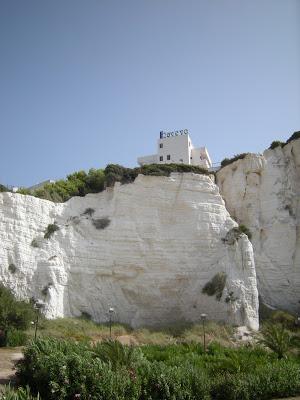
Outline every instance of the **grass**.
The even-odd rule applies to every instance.
[[[201,324],[193,324],[179,325],[162,328],[142,328],[134,330],[125,325],[114,323],[112,326],[112,338],[125,336],[133,342],[141,345],[146,344],[150,344],[165,345],[184,341],[189,342],[202,342],[203,338],[203,328]],[[68,338],[80,341],[90,341],[95,342],[102,341],[109,338],[109,328],[108,324],[98,324],[90,320],[82,318],[62,318],[53,320],[43,320],[39,323],[38,334],[39,337],[51,337],[64,339]],[[205,329],[208,342],[215,341],[225,345],[232,345],[231,337],[233,333],[233,327],[214,322],[207,321]],[[34,328],[30,328],[27,332],[28,336],[34,338]]]

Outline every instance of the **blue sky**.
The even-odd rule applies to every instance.
[[[0,0],[0,136],[1,140],[0,183],[27,186],[49,178],[60,178],[75,170],[104,167],[108,163],[117,163],[134,167],[138,156],[154,153],[160,130],[189,129],[194,145],[207,146],[214,163],[239,152],[262,152],[274,139],[285,140],[300,127],[300,0],[39,0]]]

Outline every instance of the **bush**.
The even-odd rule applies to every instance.
[[[33,319],[35,313],[32,305],[23,301],[16,300],[12,293],[6,288],[2,285],[0,285],[0,346],[4,346],[8,344],[9,331],[12,339],[13,335],[12,330],[26,330],[30,325],[31,320]]]
[[[244,225],[242,224],[237,227],[235,227],[229,230],[226,234],[225,238],[222,239],[223,242],[229,244],[229,245],[233,245],[241,236],[241,234],[243,234],[247,235],[248,239],[251,240],[252,236],[252,234],[248,228]]]
[[[202,347],[195,343],[161,346],[143,346],[139,349],[123,346],[117,342],[100,343],[96,346],[70,341],[62,341],[50,339],[39,339],[25,348],[24,359],[18,365],[18,375],[22,384],[28,384],[34,394],[40,392],[43,399],[52,400],[56,399],[67,400],[78,398],[85,400],[90,399],[125,400],[174,400],[229,399],[240,400],[269,399],[300,394],[300,368],[298,359],[278,360],[261,348],[225,348],[219,345],[209,346],[208,352],[204,353]]]
[[[2,394],[1,399],[6,400],[40,400],[40,396],[35,397],[31,395],[30,390],[28,386],[24,388],[20,387],[21,388],[11,388],[10,386],[6,386],[1,393]]]
[[[55,232],[60,229],[59,228],[58,225],[54,223],[55,224],[49,224],[46,229],[45,232],[44,237],[45,239],[49,239],[54,233]]]
[[[202,293],[206,294],[209,296],[214,296],[214,294],[219,302],[221,298],[225,287],[227,277],[226,273],[222,272],[219,272],[208,282],[205,285],[202,290]]]
[[[8,270],[13,274],[17,272],[17,266],[16,268],[15,264],[11,263],[10,265],[9,263]]]
[[[87,208],[83,213],[82,215],[87,215],[91,217],[94,213],[96,211],[92,208]]]
[[[7,333],[6,344],[6,346],[12,347],[23,346],[27,343],[28,339],[28,336],[24,331],[11,328]]]
[[[28,383],[34,393],[39,391],[44,399],[50,400],[59,399],[72,399],[76,398],[85,399],[125,400],[138,399],[139,390],[139,386],[135,379],[134,371],[128,371],[124,369],[113,371],[110,365],[101,361],[97,355],[89,345],[72,342],[52,340],[51,339],[43,340],[40,339],[30,345],[25,351],[24,358],[18,365],[18,375],[22,384]]]
[[[274,352],[278,357],[280,359],[284,358],[291,349],[299,346],[300,342],[300,337],[292,334],[288,331],[281,325],[272,324],[268,324],[263,327],[262,333],[262,337],[257,341],[262,344]]]
[[[286,141],[286,144],[294,140],[296,140],[300,138],[300,131],[296,131],[298,132],[294,132],[290,138]]]
[[[252,236],[252,234],[249,229],[250,228],[248,228],[244,225],[242,224],[238,226],[238,228],[239,232],[244,234],[247,235],[249,240],[251,240]]]
[[[109,227],[110,221],[110,219],[106,217],[105,218],[93,219],[92,222],[95,228],[98,229],[105,229],[108,225]]]
[[[39,248],[39,243],[37,239],[33,239],[31,243],[31,246],[37,248]]]
[[[244,159],[249,153],[243,153],[236,155],[231,158],[226,158],[221,161],[221,168],[222,168],[240,159]]]
[[[8,192],[9,190],[7,187],[1,184],[0,185],[0,192]]]
[[[269,321],[274,324],[280,324],[286,328],[292,330],[296,328],[296,316],[289,313],[285,311],[279,310],[278,310],[270,312]]]
[[[273,141],[270,146],[269,149],[274,149],[278,147],[282,147],[280,148],[284,147],[285,143],[286,144],[285,142],[277,141]]]
[[[243,373],[239,374],[228,374],[218,375],[214,380],[212,384],[211,395],[213,399],[220,400],[246,400],[269,399],[292,396],[300,393],[300,372],[299,365],[291,361],[282,361],[280,362],[275,362],[256,368],[251,372],[247,374]]]

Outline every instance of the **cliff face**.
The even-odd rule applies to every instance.
[[[107,311],[112,305],[116,311],[115,319],[133,326],[168,324],[185,321],[198,321],[201,313],[206,312],[210,319],[225,320],[258,328],[258,295],[252,245],[244,234],[233,240],[224,240],[232,228],[236,226],[226,209],[218,188],[208,176],[190,174],[173,174],[169,177],[139,176],[133,184],[123,185],[118,184],[99,194],[90,194],[83,198],[76,197],[63,204],[56,204],[29,196],[7,193],[0,193],[0,279],[20,297],[34,297],[43,299],[47,304],[45,312],[48,317],[77,316],[84,312],[89,313],[96,321],[107,321]],[[43,238],[47,225],[56,223],[59,228],[49,239]],[[208,292],[212,295],[202,294],[202,289],[209,281]]]
[[[230,214],[240,223],[245,224],[251,231],[253,235],[252,242],[253,244],[258,281],[259,292],[263,301],[269,305],[294,312],[299,312],[300,306],[300,205],[300,140],[295,140],[283,147],[278,147],[273,150],[267,150],[261,155],[250,154],[244,160],[239,160],[220,170],[217,174],[217,182]]]

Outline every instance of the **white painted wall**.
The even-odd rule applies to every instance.
[[[154,163],[164,164],[167,163],[180,163],[201,166],[207,168],[211,168],[212,164],[206,147],[194,148],[190,137],[187,130],[179,131],[164,133],[165,137],[161,137],[157,142],[157,154],[141,157],[137,159],[139,165],[144,165]]]
[[[188,133],[183,135],[169,137],[161,139],[158,139],[158,163],[179,163],[190,164],[190,153],[191,143]],[[171,158],[168,161],[168,156]],[[163,158],[161,161],[161,157]]]

